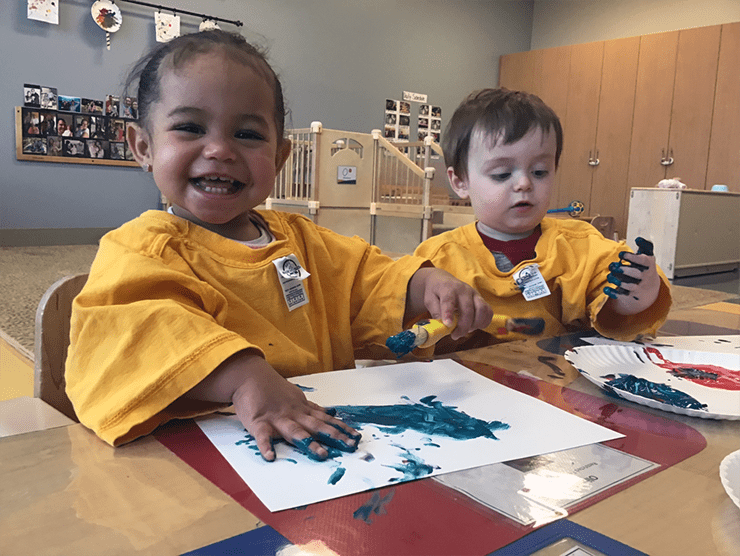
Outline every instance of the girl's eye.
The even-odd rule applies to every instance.
[[[251,130],[242,130],[236,133],[236,137],[239,139],[250,140],[258,140],[260,141],[264,139],[263,135],[257,131]]]
[[[197,124],[187,123],[182,124],[178,124],[173,126],[173,130],[188,133],[198,134],[203,133],[203,128]]]
[[[491,176],[494,180],[499,182],[503,182],[510,178],[511,174],[510,172],[501,172],[503,173],[493,174]]]

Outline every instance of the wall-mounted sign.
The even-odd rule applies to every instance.
[[[354,166],[337,166],[337,184],[357,184],[357,168]]]
[[[412,102],[416,102],[427,103],[428,95],[424,94],[416,93],[405,91],[403,91],[403,100]]]

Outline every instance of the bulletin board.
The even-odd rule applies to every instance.
[[[111,166],[138,167],[137,161],[126,159],[126,150],[125,140],[117,141],[111,141],[106,138],[86,138],[66,137],[40,133],[29,133],[24,118],[24,111],[27,117],[29,107],[15,107],[16,139],[16,159],[23,161],[65,163]],[[31,109],[51,117],[58,118],[60,113],[65,117],[84,117],[84,115],[77,115],[65,112]],[[94,146],[109,149],[103,153],[104,157],[93,157],[90,148]],[[111,146],[119,144],[122,152],[114,155],[122,158],[111,158]],[[108,129],[110,123],[106,118],[101,116],[98,124]],[[32,122],[28,125],[37,126],[38,122]]]

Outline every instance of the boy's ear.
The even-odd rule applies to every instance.
[[[135,123],[128,126],[126,137],[129,149],[131,150],[136,161],[142,166],[151,165],[151,142],[148,133],[138,124]]]
[[[447,167],[447,174],[450,185],[454,192],[462,199],[466,199],[469,197],[467,180],[459,177],[456,174],[453,167]]]
[[[276,173],[280,172],[287,159],[291,152],[292,146],[292,142],[288,139],[283,139],[282,143],[278,147],[276,155]]]

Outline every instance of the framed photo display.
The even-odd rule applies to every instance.
[[[24,107],[16,107],[16,159],[23,160],[130,166],[137,165],[125,141],[126,133],[129,126],[135,123],[135,116],[138,112],[136,99],[127,97],[122,101],[110,94],[105,101],[75,97],[57,96],[55,89],[24,85]],[[54,109],[49,109],[52,97]]]

